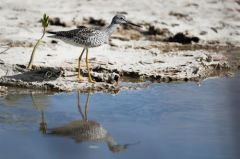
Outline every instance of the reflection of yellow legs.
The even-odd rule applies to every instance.
[[[78,109],[82,117],[83,120],[85,118],[80,105],[80,91],[78,91],[78,106],[77,104],[78,108]]]
[[[89,66],[88,62],[89,64],[88,59],[88,48],[86,48],[86,63],[88,74],[88,81],[92,83],[94,83],[96,82],[92,80],[90,72]]]
[[[83,120],[87,121],[88,119],[87,115],[88,113],[88,108],[89,102],[90,90],[88,93],[87,98],[85,103],[85,107],[84,114],[83,114],[80,104],[80,91],[78,91],[78,109],[81,115]]]
[[[88,115],[87,117],[88,113],[88,108],[89,102],[90,90],[89,90],[85,104],[85,118],[87,121],[88,117]]]
[[[79,57],[78,64],[78,79],[81,80],[81,74],[80,76],[81,66],[81,61],[83,54],[85,50],[85,47],[82,51],[82,52]]]

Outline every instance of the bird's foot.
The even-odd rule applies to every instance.
[[[91,83],[96,83],[96,81],[92,80],[87,80]]]
[[[88,78],[88,81],[91,83],[96,83],[96,81],[95,81],[90,78]]]
[[[82,78],[79,74],[77,77],[79,81],[82,81]]]

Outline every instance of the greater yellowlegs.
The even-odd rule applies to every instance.
[[[93,83],[96,82],[92,80],[88,63],[88,48],[97,47],[108,41],[108,39],[110,36],[116,29],[119,24],[129,24],[134,26],[141,27],[127,20],[125,16],[121,15],[115,15],[112,20],[111,24],[108,27],[100,29],[96,29],[88,28],[84,26],[82,26],[77,29],[72,30],[68,31],[57,31],[59,32],[48,31],[48,33],[53,34],[55,35],[49,37],[63,40],[65,42],[75,46],[82,47],[83,47],[83,49],[79,57],[78,62],[78,79],[81,80],[80,69],[81,71],[81,59],[85,51],[86,51],[86,63],[88,75],[88,81]]]

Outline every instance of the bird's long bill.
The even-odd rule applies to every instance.
[[[133,23],[129,21],[126,21],[127,23],[128,24],[139,27],[141,27],[141,26]]]

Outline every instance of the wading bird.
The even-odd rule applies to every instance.
[[[83,47],[83,49],[79,57],[78,62],[78,79],[81,80],[81,74],[80,76],[81,66],[81,60],[84,53],[86,50],[86,63],[88,75],[88,81],[93,83],[96,81],[93,81],[91,77],[90,70],[88,62],[88,48],[97,47],[103,44],[108,41],[108,39],[110,36],[116,29],[119,24],[127,24],[139,27],[141,27],[127,20],[125,16],[121,15],[115,15],[112,20],[111,24],[105,28],[99,29],[88,28],[84,26],[81,26],[77,29],[72,30],[68,31],[57,31],[59,32],[48,31],[48,33],[53,34],[55,35],[49,37],[59,39],[74,46]]]

